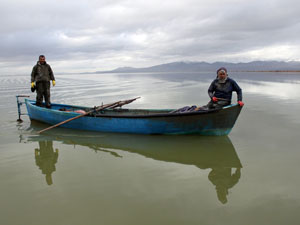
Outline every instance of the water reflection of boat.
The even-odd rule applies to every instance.
[[[178,163],[188,165],[193,165],[201,169],[211,169],[208,178],[216,187],[218,199],[223,203],[227,202],[228,189],[232,188],[238,182],[241,175],[241,171],[242,165],[231,141],[227,136],[213,137],[215,136],[204,137],[196,135],[185,135],[181,136],[165,135],[143,135],[121,134],[86,132],[80,132],[75,130],[65,129],[59,129],[59,134],[57,130],[51,130],[45,135],[33,136],[29,136],[27,141],[57,141],[69,145],[75,145],[84,146],[97,151],[108,152],[118,157],[123,154],[119,150],[135,153],[155,160]],[[42,124],[32,121],[30,129],[36,130],[40,130]]]

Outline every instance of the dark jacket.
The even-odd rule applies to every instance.
[[[46,64],[40,64],[38,61],[37,63],[33,68],[31,75],[31,82],[42,82],[40,81],[49,82],[51,80],[55,80],[54,75],[51,68],[49,64],[45,63]]]
[[[234,80],[228,77],[227,76],[227,81],[226,79],[225,83],[219,83],[219,80],[217,79],[214,80],[211,84],[208,90],[208,95],[209,93],[210,98],[214,97],[226,99],[231,102],[232,94],[232,93],[234,90],[237,94],[237,99],[238,101],[242,101],[242,90]]]

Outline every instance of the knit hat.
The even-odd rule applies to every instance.
[[[222,67],[217,70],[217,74],[222,70],[226,72],[227,75],[227,69],[224,67]]]

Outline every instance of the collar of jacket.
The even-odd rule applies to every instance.
[[[41,65],[39,66],[44,65],[48,64],[46,62],[43,64],[42,64],[38,61],[37,60],[37,65]]]

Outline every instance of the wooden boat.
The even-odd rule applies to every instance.
[[[129,133],[148,134],[190,134],[213,135],[226,135],[230,133],[237,119],[242,107],[237,104],[233,104],[218,110],[206,110],[181,113],[172,113],[175,109],[129,109],[117,108],[98,111],[61,125],[61,127],[76,129],[105,132]],[[57,124],[80,115],[74,111],[81,110],[88,111],[92,108],[85,107],[62,104],[51,104],[51,109],[36,106],[34,100],[25,99],[25,103],[27,108],[29,119],[38,121],[52,125]]]

